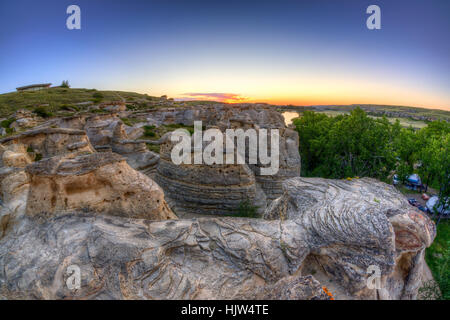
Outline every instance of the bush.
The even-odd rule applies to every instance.
[[[236,216],[242,217],[257,218],[258,216],[257,209],[259,208],[256,206],[252,205],[248,198],[239,204],[239,210],[237,215]]]
[[[52,116],[53,114],[49,111],[47,110],[43,107],[38,107],[33,110],[34,113],[43,118],[48,118]]]
[[[144,136],[153,137],[157,136],[156,135],[156,133],[152,130],[155,129],[155,126],[151,125],[147,125],[143,127],[144,129]]]
[[[93,100],[91,100],[95,103],[99,103],[104,98],[103,94],[99,92],[95,92],[93,95]]]
[[[16,120],[13,118],[9,118],[11,119],[8,119],[1,121],[0,126],[6,129],[10,127],[10,125]]]
[[[104,98],[103,94],[99,92],[95,92],[93,95],[93,98],[98,99],[102,99]]]

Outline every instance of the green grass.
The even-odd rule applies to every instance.
[[[441,299],[449,300],[450,298],[450,224],[450,220],[442,220],[437,227],[437,235],[433,243],[426,251],[425,259],[433,274],[434,278],[438,284],[442,295]]]
[[[144,128],[144,136],[149,137],[156,137],[156,133],[154,132],[155,126],[146,125],[142,128]]]
[[[330,116],[335,116],[347,114],[357,106],[368,112],[370,117],[377,118],[381,118],[381,115],[377,114],[372,114],[373,109],[379,112],[383,111],[390,112],[400,112],[406,116],[399,117],[393,116],[387,118],[390,122],[394,122],[398,119],[402,127],[409,127],[411,126],[416,129],[419,129],[427,126],[427,121],[418,120],[413,117],[430,117],[441,120],[450,121],[450,111],[434,109],[429,109],[416,107],[400,106],[378,105],[368,105],[364,104],[362,105],[333,105],[320,108],[316,107],[302,107],[290,106],[278,108],[279,112],[288,111],[292,112],[294,111],[299,112],[301,118],[301,113],[305,110],[311,110],[320,113],[324,113]]]
[[[43,118],[48,118],[52,116],[54,114],[45,107],[38,107],[33,110],[33,111],[35,114]]]
[[[251,204],[251,202],[247,199],[243,201],[239,204],[239,206],[238,213],[232,216],[240,217],[257,218],[258,218],[258,212],[257,214],[258,207]]]
[[[146,144],[148,149],[149,150],[151,151],[159,154],[160,152],[160,145],[155,145],[146,143],[148,144]]]
[[[388,118],[387,118],[389,122],[394,123],[397,121],[395,120],[399,120],[401,126],[406,128],[411,127],[415,129],[419,129],[423,128],[427,126],[427,123],[423,121],[414,120],[406,118],[390,117]],[[375,119],[380,119],[383,117],[373,116],[368,116]]]
[[[112,91],[102,91],[93,89],[71,88],[50,88],[44,90],[34,91],[15,92],[0,94],[0,117],[7,117],[11,115],[17,110],[23,108],[31,111],[35,108],[44,105],[49,111],[54,113],[60,110],[64,106],[71,106],[79,103],[97,101],[117,101],[123,99],[129,100],[135,103],[140,102],[159,101],[159,98],[153,97],[147,95],[132,92]],[[76,106],[81,109],[88,106]]]

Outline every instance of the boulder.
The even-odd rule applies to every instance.
[[[257,187],[254,174],[247,164],[216,164],[212,165],[198,164],[185,164],[174,164],[171,158],[171,151],[176,143],[167,138],[160,144],[160,157],[154,178],[157,183],[162,187],[170,204],[179,215],[188,215],[195,214],[234,215],[238,213],[240,205],[247,200],[252,205],[258,206],[262,213],[266,205],[264,193]],[[193,160],[193,151],[190,156]]]
[[[34,163],[25,168],[30,177],[30,190],[26,209],[28,216],[51,216],[74,210],[88,210],[101,214],[138,218],[143,218],[156,220],[176,218],[165,202],[163,193],[160,187],[148,177],[130,168],[123,157],[114,153],[105,152],[82,155],[57,156]]]
[[[410,299],[417,298],[418,288],[428,279],[424,272],[425,265],[424,256],[425,247],[430,246],[436,234],[435,225],[427,216],[409,205],[404,196],[394,187],[373,179],[336,180],[316,178],[294,178],[285,181],[283,185],[284,195],[273,202],[266,210],[264,217],[270,219],[292,220],[302,224],[308,231],[312,257],[308,261],[306,269],[311,270],[311,265],[316,264],[316,270],[325,270],[325,277],[338,280],[342,290],[357,298]],[[371,291],[367,286],[368,269],[371,265],[381,271],[381,282],[383,288]]]
[[[75,153],[88,153],[95,152],[85,132],[80,130],[61,128],[39,128],[41,129],[30,130],[20,134],[0,139],[0,143],[6,146],[21,144],[30,149],[37,154],[39,154],[44,158],[52,157],[52,156]]]

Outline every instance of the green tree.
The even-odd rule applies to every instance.
[[[61,86],[63,88],[70,88],[69,81],[67,80],[63,80]]]

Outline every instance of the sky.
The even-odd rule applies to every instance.
[[[450,0],[410,0],[406,1],[352,0],[279,1],[251,0],[204,1],[194,0],[128,1],[84,0],[0,0],[0,93],[12,92],[16,87],[36,83],[52,83],[57,86],[64,80],[69,80],[71,87],[131,91],[157,96],[164,95],[178,99],[205,99],[229,102],[264,102],[276,104],[315,105],[344,104],[382,104],[415,106],[450,110]],[[67,6],[77,4],[81,10],[81,30],[68,30],[66,26]],[[368,5],[377,4],[381,10],[381,30],[369,30],[366,25]]]

